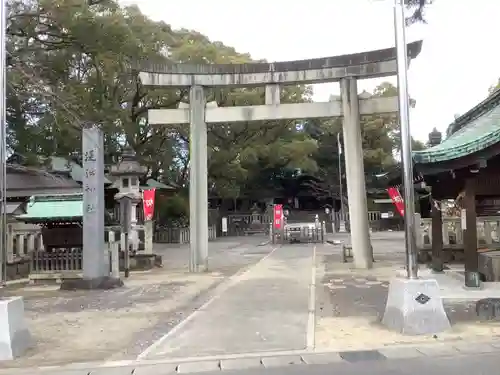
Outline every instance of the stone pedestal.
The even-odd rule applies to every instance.
[[[24,302],[22,297],[9,297],[0,299],[0,360],[11,360],[22,355],[31,345],[31,337],[26,324],[24,316]]]
[[[131,205],[131,209],[130,216],[131,222],[129,236],[129,244],[131,245],[132,249],[133,252],[137,252],[139,248],[139,234],[136,227],[137,225],[137,207],[138,203],[132,203]]]
[[[500,298],[485,298],[477,301],[476,306],[476,313],[480,320],[491,320],[500,321]]]
[[[431,279],[417,279],[395,278],[390,281],[388,297],[386,307],[382,321],[383,325],[392,330],[408,335],[414,335],[433,334],[442,332],[450,328],[450,323],[444,309],[437,280]]]
[[[144,253],[147,254],[152,254],[153,252],[153,221],[149,220],[148,220],[144,222]]]

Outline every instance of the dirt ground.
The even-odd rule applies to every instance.
[[[450,330],[437,335],[405,336],[388,330],[381,325],[380,321],[385,309],[389,280],[394,277],[396,270],[401,269],[405,263],[404,252],[404,236],[400,232],[372,234],[372,243],[375,253],[376,262],[371,270],[355,270],[350,263],[341,263],[340,247],[328,246],[318,249],[318,280],[316,292],[316,319],[315,346],[317,350],[366,350],[380,348],[386,346],[410,344],[417,345],[439,341],[471,340],[476,341],[486,341],[500,336],[500,322],[484,322],[478,321],[473,300],[444,300],[444,307],[452,326]]]
[[[133,359],[156,340],[161,337],[209,298],[211,290],[225,279],[218,273],[197,274],[175,273],[157,270],[133,275],[124,288],[104,291],[60,291],[57,286],[39,286],[4,289],[4,294],[21,295],[25,298],[25,311],[27,323],[33,338],[33,347],[21,358],[0,364],[0,367],[35,366],[53,365],[74,362],[83,362],[105,360]]]
[[[478,341],[486,341],[500,336],[500,322],[482,322],[477,320],[475,309],[475,302],[465,301],[444,301],[444,307],[452,325],[450,330],[437,335],[409,336],[390,331],[381,325],[380,320],[384,312],[387,295],[388,281],[370,276],[364,277],[342,274],[325,276],[317,291],[318,301],[317,306],[318,310],[315,340],[315,347],[319,350],[365,350],[376,349],[386,346],[410,344],[414,345],[445,341],[467,340]]]

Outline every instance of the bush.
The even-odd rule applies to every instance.
[[[183,227],[188,225],[189,221],[189,203],[187,198],[178,193],[172,196],[164,197],[160,197],[158,204],[158,215],[159,225],[163,226],[172,227]]]

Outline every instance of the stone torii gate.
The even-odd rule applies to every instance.
[[[150,125],[190,124],[190,231],[191,271],[207,270],[208,264],[208,198],[207,175],[207,123],[223,123],[271,120],[344,117],[343,128],[352,247],[355,266],[359,268],[368,268],[372,267],[371,247],[370,243],[360,121],[360,115],[397,112],[397,97],[385,98],[358,98],[357,80],[397,75],[396,48],[391,48],[360,53],[332,57],[286,62],[211,65],[205,64],[165,64],[141,63],[139,76],[144,86],[155,86],[184,88],[189,87],[189,105],[184,105],[176,109],[153,109],[148,111]],[[326,83],[340,81],[341,96],[339,101],[280,104],[280,86],[285,85]],[[256,106],[220,107],[206,103],[204,87],[265,87],[265,104]],[[408,44],[408,62],[419,55],[422,44],[422,40]]]

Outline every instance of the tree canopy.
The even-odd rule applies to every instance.
[[[400,151],[400,129],[396,114],[378,115],[362,116],[361,121],[361,128],[362,132],[365,177],[368,190],[376,190],[380,183],[375,176],[393,167],[398,163],[398,155]],[[312,137],[318,141],[318,148],[315,157],[319,170],[314,175],[319,178],[306,182],[319,197],[338,196],[339,192],[339,149],[337,143],[337,138],[343,145],[342,132],[342,119],[332,120],[309,120],[306,125],[306,130]],[[397,88],[389,82],[383,82],[370,94],[374,97],[392,97],[397,96]],[[412,139],[412,150],[419,150],[425,147],[422,142]],[[341,168],[345,168],[344,160],[341,155]],[[342,178],[345,178],[345,171],[342,171]],[[412,105],[416,102],[411,98]]]
[[[404,0],[406,5],[412,12],[410,16],[408,17],[407,22],[409,24],[420,22],[425,22],[425,10],[428,5],[432,4],[433,0]]]
[[[491,95],[495,93],[499,88],[500,90],[500,77],[495,84],[491,85],[488,90],[488,94]]]
[[[193,30],[174,30],[166,22],[156,22],[143,15],[137,6],[123,7],[113,0],[8,0],[7,55],[7,126],[9,151],[24,157],[26,163],[36,163],[41,157],[54,156],[72,157],[81,147],[81,125],[85,122],[100,123],[104,132],[105,163],[114,163],[125,145],[131,146],[149,171],[144,179],[152,178],[186,188],[189,180],[189,135],[187,126],[150,126],[146,113],[152,108],[176,108],[181,101],[187,101],[187,91],[176,89],[144,88],[130,67],[141,59],[167,60],[171,62],[216,64],[221,63],[242,63],[254,61],[252,57],[218,41],[214,41]],[[275,121],[209,125],[209,187],[211,195],[226,198],[246,197],[259,199],[276,190],[297,190],[305,181],[321,196],[334,196],[338,188],[337,151],[336,137],[341,128],[341,120],[305,121]],[[370,184],[370,177],[396,162],[399,135],[394,116],[370,116],[362,119],[363,145],[366,173]],[[212,89],[207,91],[207,101],[216,101],[219,106],[263,104],[265,88],[241,89]],[[285,103],[311,101],[311,87],[297,85],[283,88],[280,100]],[[396,88],[388,83],[383,83],[371,94],[375,96],[396,95]]]
[[[186,92],[180,90],[144,89],[131,73],[130,64],[141,59],[167,59],[178,62],[209,63],[242,63],[252,61],[251,57],[219,42],[213,42],[194,30],[174,30],[166,23],[153,21],[144,16],[136,6],[121,7],[114,1],[89,2],[82,0],[40,0],[9,3],[8,47],[8,144],[11,150],[30,159],[36,156],[69,155],[80,148],[80,124],[86,120],[102,124],[105,135],[106,161],[111,162],[125,144],[129,144],[141,158],[141,162],[149,167],[149,177],[172,180],[181,186],[185,185],[188,177],[188,127],[152,127],[148,123],[147,110],[151,108],[175,108],[179,102],[186,99]],[[316,142],[296,129],[295,122],[276,122],[269,123],[218,124],[211,127],[209,134],[209,169],[211,185],[216,189],[228,193],[233,190],[231,183],[239,185],[255,173],[255,169],[279,166],[315,170],[315,161],[308,156],[316,149]],[[216,100],[220,106],[260,103],[264,95],[264,89],[208,91],[208,100]],[[310,91],[307,87],[293,86],[283,91],[282,102],[309,101]]]

